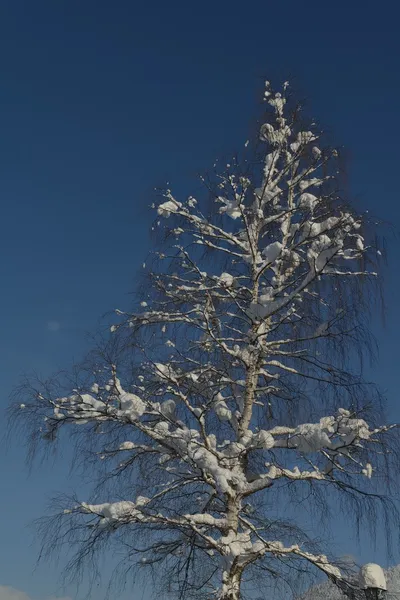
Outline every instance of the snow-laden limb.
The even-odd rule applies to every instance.
[[[134,502],[128,501],[109,502],[100,504],[89,504],[84,502],[70,510],[66,509],[66,515],[72,512],[90,515],[98,517],[96,527],[101,528],[110,528],[114,529],[125,525],[142,524],[150,524],[160,526],[172,526],[184,529],[193,529],[196,533],[198,530],[198,526],[204,526],[222,531],[226,528],[227,524],[226,519],[218,519],[210,515],[202,513],[184,515],[178,518],[173,518],[151,510],[149,506],[151,503],[151,499],[139,495]],[[217,545],[213,540],[212,544]]]
[[[40,389],[18,401],[17,412],[34,428],[33,439],[53,441],[66,429],[79,433],[92,470],[100,462],[99,485],[92,500],[80,498],[62,509],[60,517],[80,524],[65,531],[79,532],[83,547],[94,548],[106,539],[122,539],[129,549],[129,562],[139,557],[139,564],[172,563],[179,594],[203,592],[223,600],[238,600],[248,573],[253,569],[284,579],[291,568],[316,568],[345,590],[348,582],[333,558],[325,556],[288,517],[287,483],[297,499],[312,486],[319,499],[328,485],[330,493],[346,494],[351,502],[368,502],[376,493],[386,465],[393,459],[387,448],[395,427],[381,424],[373,409],[379,399],[373,387],[365,384],[356,366],[356,348],[364,349],[370,341],[365,327],[369,299],[376,277],[376,249],[367,231],[365,220],[343,202],[339,193],[337,152],[323,147],[321,134],[313,127],[301,127],[298,109],[291,110],[286,88],[276,93],[266,85],[266,117],[252,156],[232,160],[213,180],[205,181],[213,203],[211,210],[204,200],[176,198],[169,188],[155,206],[157,228],[165,230],[166,244],[158,252],[131,312],[118,310],[109,343],[96,354],[72,387]]]

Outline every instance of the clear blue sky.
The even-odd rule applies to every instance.
[[[266,76],[277,83],[290,78],[309,101],[310,111],[348,148],[351,187],[363,206],[399,227],[400,68],[399,11],[394,0],[378,2],[220,1],[189,2],[77,0],[3,0],[0,4],[0,192],[2,211],[0,245],[0,294],[2,398],[4,405],[21,372],[34,369],[46,373],[82,355],[85,331],[92,329],[104,311],[129,303],[128,293],[134,286],[134,275],[147,253],[152,188],[168,180],[175,189],[189,191],[196,172],[210,167],[216,157],[242,146],[256,113],[262,82]],[[32,574],[37,547],[30,547],[32,532],[25,525],[44,512],[47,495],[69,484],[64,460],[27,476],[20,439],[10,452],[0,457],[0,585],[12,586],[39,600],[56,592],[57,569],[42,568]],[[392,419],[400,418],[398,391],[398,343],[400,331],[398,312],[400,250],[394,237],[390,242],[392,268],[387,273],[388,326],[377,330],[382,362],[374,374],[388,391]],[[349,540],[349,551],[368,560],[383,557],[367,545],[360,550]]]

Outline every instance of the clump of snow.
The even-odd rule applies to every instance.
[[[246,450],[245,446],[241,443],[235,442],[231,442],[225,447],[223,451],[223,455],[230,458],[234,458],[239,456]]]
[[[136,499],[135,504],[137,507],[146,505],[147,504],[151,501],[150,500],[148,497],[142,496],[138,496]]]
[[[322,221],[316,222],[317,221],[309,222],[305,225],[304,230],[305,237],[314,237],[316,238],[326,231],[330,231],[339,225],[340,218],[332,216]]]
[[[256,447],[267,449],[271,449],[274,445],[275,441],[272,435],[268,432],[264,430],[260,430],[258,433],[253,436],[253,442]]]
[[[253,319],[263,319],[273,312],[279,309],[285,302],[285,298],[275,298],[267,293],[259,297],[259,303],[251,303],[247,311],[248,316]]]
[[[119,447],[119,450],[130,450],[135,448],[135,444],[133,442],[129,441],[124,441],[126,442],[121,443]]]
[[[350,442],[356,438],[363,440],[367,440],[371,437],[371,432],[368,425],[364,419],[351,418],[350,414],[347,410],[346,412],[342,412],[338,422],[338,432],[342,438],[346,442]]]
[[[331,443],[330,439],[324,427],[319,423],[315,424],[309,423],[300,425],[297,427],[293,436],[290,440],[290,446],[297,449],[299,452],[310,453],[319,452],[321,449],[330,447]]]
[[[302,210],[306,210],[312,212],[317,204],[318,204],[318,198],[314,195],[310,193],[306,192],[305,192],[303,193],[302,193],[299,199],[299,208]]]
[[[76,396],[75,399],[80,398],[83,404],[87,404],[88,405],[97,411],[100,411],[104,409],[104,404],[102,401],[98,400],[89,394],[83,394]]]
[[[291,144],[290,147],[293,152],[297,152],[300,148],[308,144],[312,141],[316,140],[317,138],[313,132],[309,131],[302,131],[304,132],[299,132],[297,135],[297,141]]]
[[[240,440],[240,444],[241,444],[246,447],[249,446],[253,439],[253,434],[252,430],[248,429],[243,432],[241,437]]]
[[[101,525],[110,524],[114,522],[127,520],[130,517],[134,517],[137,512],[134,503],[129,501],[119,501],[121,502],[97,504],[97,505],[82,503],[81,507],[86,512],[102,516]]]
[[[324,179],[314,177],[314,178],[307,179],[303,179],[299,181],[299,187],[302,192],[303,192],[310,187],[314,186],[318,187],[322,185],[324,181]]]
[[[264,249],[262,253],[268,263],[274,263],[276,260],[280,255],[282,251],[282,244],[278,241],[270,244]]]
[[[317,138],[313,132],[309,131],[302,131],[304,132],[299,132],[297,138],[299,142],[303,144],[307,144],[317,139]]]
[[[232,287],[235,281],[235,279],[231,274],[224,272],[219,276],[219,278],[220,282],[226,287]]]
[[[364,475],[369,479],[371,479],[372,475],[373,469],[372,465],[369,463],[367,463],[362,471],[363,475]]]
[[[338,251],[338,247],[334,244],[329,236],[322,234],[310,246],[307,253],[307,257],[310,264],[319,272],[323,271],[327,264]],[[314,225],[319,226],[319,223],[313,223],[311,229]]]
[[[156,425],[154,427],[154,431],[161,436],[162,436],[166,435],[169,431],[169,423],[165,421],[163,421],[156,423]]]
[[[273,200],[275,204],[277,202],[282,191],[281,189],[274,185],[273,187],[266,185],[265,181],[261,187],[257,187],[254,191],[257,201],[257,205],[261,203],[262,208],[267,203]],[[266,178],[270,177],[266,173]]]
[[[312,149],[312,153],[315,159],[318,159],[321,155],[322,153],[320,149],[316,146],[315,145]]]
[[[284,99],[280,93],[276,93],[275,96],[268,101],[270,105],[274,107],[278,115],[282,115],[283,113],[283,109],[286,102],[285,97]]]
[[[239,201],[235,199],[236,200],[230,200],[224,197],[220,196],[216,200],[224,205],[219,209],[220,214],[225,214],[235,220],[242,216],[242,212]]]
[[[215,412],[218,417],[221,421],[229,421],[232,417],[232,413],[223,399],[219,399],[216,403],[214,407]]]
[[[209,514],[205,513],[198,513],[196,514],[187,514],[183,515],[185,519],[197,525],[209,525],[214,526],[225,525],[226,521],[223,519],[218,519]]]
[[[120,396],[120,400],[121,412],[133,420],[137,420],[144,414],[146,407],[145,403],[136,395],[131,393],[123,392]]]
[[[160,409],[162,414],[166,417],[170,419],[174,418],[176,407],[176,405],[174,401],[175,400],[169,399],[163,402]]]
[[[373,588],[377,589],[386,590],[387,588],[385,576],[382,568],[377,564],[373,563],[369,563],[360,568],[359,580],[360,586],[364,589]]]
[[[202,447],[196,447],[192,453],[192,459],[200,469],[202,469],[211,474],[220,493],[226,493],[230,491],[231,487],[229,480],[231,479],[231,475],[229,471],[220,467],[217,457],[209,451]]]
[[[87,513],[91,513],[99,516],[98,526],[102,528],[120,523],[124,523],[128,521],[138,521],[143,520],[143,516],[141,512],[140,508],[146,505],[150,500],[140,495],[135,501],[137,502],[125,501],[97,504],[91,504],[83,503],[80,505],[82,510]]]
[[[156,373],[159,378],[163,380],[170,380],[174,382],[176,382],[176,375],[171,366],[170,365],[166,365],[162,363],[155,363]]]
[[[161,216],[166,217],[164,218],[169,218],[169,217],[171,213],[174,213],[183,205],[175,200],[171,198],[171,199],[163,203],[158,206],[157,213]]]
[[[260,554],[265,553],[266,547],[264,543],[260,540],[257,541],[252,544],[252,552]]]
[[[265,159],[264,168],[264,183],[263,187],[271,189],[271,183],[272,185],[272,189],[275,190],[275,184],[271,182],[271,177],[275,174],[276,170],[276,163],[279,156],[279,152],[275,151],[274,152],[267,154]]]
[[[274,146],[282,146],[290,135],[291,133],[289,126],[285,125],[277,129],[275,129],[270,123],[266,123],[261,126],[260,131],[260,140],[265,141],[269,143]]]

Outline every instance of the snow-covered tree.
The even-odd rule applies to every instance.
[[[329,581],[327,581],[318,585],[314,586],[303,595],[301,600],[346,600],[346,596],[344,596],[338,587]],[[399,565],[392,567],[385,572],[385,577],[387,584],[387,591],[386,600],[398,600],[400,596],[400,566]]]
[[[42,385],[30,383],[19,390],[14,414],[32,429],[31,442],[41,448],[56,440],[65,428],[77,435],[79,456],[95,484],[91,498],[61,498],[44,546],[53,551],[58,542],[76,549],[70,566],[80,567],[114,543],[126,569],[153,569],[163,575],[174,598],[213,598],[239,600],[256,583],[258,597],[269,597],[271,585],[288,597],[292,576],[313,571],[325,575],[348,595],[358,590],[345,563],[341,564],[321,541],[320,517],[341,506],[343,514],[355,509],[357,523],[376,524],[378,509],[391,510],[386,475],[394,476],[395,443],[394,428],[383,421],[379,391],[363,380],[361,358],[373,345],[367,329],[372,309],[376,309],[379,253],[369,222],[342,199],[338,151],[323,146],[323,137],[314,124],[303,126],[300,107],[294,106],[286,83],[278,94],[265,84],[265,115],[257,138],[221,170],[204,179],[204,197],[177,198],[168,188],[153,208],[157,213],[154,227],[161,241],[144,282],[137,291],[138,300],[131,312],[117,311],[108,341],[102,341],[71,380],[58,378]]]

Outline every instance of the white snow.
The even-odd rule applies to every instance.
[[[307,144],[317,139],[316,135],[311,131],[303,131],[298,133],[297,138],[298,142],[303,145]]]
[[[305,192],[303,193],[302,193],[299,199],[299,208],[303,210],[306,210],[312,212],[317,204],[318,204],[319,200],[316,196],[310,193],[306,192]]]
[[[171,399],[168,399],[163,402],[160,409],[162,414],[166,417],[170,419],[173,419],[175,415],[176,405],[175,401]]]
[[[173,382],[176,382],[176,375],[172,367],[168,364],[159,363],[155,363],[156,374],[160,379],[165,380],[169,380]]]
[[[110,523],[112,522],[125,520],[130,517],[134,517],[137,513],[135,503],[128,501],[122,501],[113,503],[92,504],[82,503],[82,510],[101,516]]]
[[[121,412],[127,416],[132,420],[136,420],[140,418],[144,414],[146,407],[145,403],[136,395],[131,393],[123,392],[120,397]]]
[[[363,236],[357,236],[356,241],[356,246],[358,250],[363,251],[364,249],[364,241],[362,237]]]
[[[282,251],[282,243],[278,241],[277,241],[268,245],[262,252],[262,254],[265,258],[268,264],[269,263],[274,263],[280,255]]]
[[[211,474],[220,493],[226,493],[231,490],[231,486],[229,482],[232,478],[232,475],[229,470],[221,468],[219,464],[216,456],[206,449],[202,447],[195,447],[191,453],[192,459],[200,469],[202,469]]]
[[[301,179],[299,182],[299,187],[302,192],[303,192],[310,187],[314,186],[317,187],[321,186],[326,178],[324,179],[313,177],[315,178],[307,179]]]
[[[209,514],[205,513],[196,513],[194,514],[187,514],[183,515],[185,519],[197,525],[208,525],[216,527],[226,526],[226,519],[220,519],[216,518]]]
[[[129,441],[124,441],[126,442],[121,443],[119,447],[120,450],[130,450],[135,448],[135,444],[133,442]]]
[[[224,205],[219,210],[220,213],[223,213],[235,220],[241,217],[242,213],[239,201],[235,199],[236,200],[230,200],[224,197],[218,196],[218,201]]]
[[[159,215],[165,217],[165,218],[169,218],[170,214],[173,213],[177,212],[178,209],[182,206],[181,203],[180,203],[175,200],[171,199],[159,205],[157,211]]]
[[[255,447],[258,447],[266,449],[270,449],[274,447],[275,441],[273,437],[269,432],[264,430],[261,430],[253,436],[253,440],[252,440]]]
[[[275,129],[270,123],[266,123],[260,127],[260,140],[265,141],[269,143],[274,146],[282,146],[290,135],[291,133],[290,127],[286,125],[277,129]]]
[[[332,216],[320,222],[313,222],[309,223],[309,226],[306,235],[311,237],[315,237],[319,236],[326,231],[334,229],[338,224],[340,220],[339,217]]]
[[[308,250],[307,255],[308,260],[311,265],[319,272],[323,271],[327,264],[338,250],[337,246],[333,244],[331,239],[328,235],[322,234],[311,244]],[[319,224],[314,223],[313,226]]]
[[[298,426],[295,431],[294,435],[290,439],[290,446],[296,448],[299,452],[306,453],[312,453],[319,452],[321,449],[330,447],[331,443],[330,439],[325,429],[319,424],[306,423]]]
[[[224,400],[219,400],[219,401],[215,403],[214,408],[216,414],[221,421],[227,421],[231,420],[232,416],[232,412],[231,411]]]
[[[283,113],[283,109],[286,102],[285,98],[282,97],[280,93],[276,93],[274,98],[272,98],[268,101],[270,105],[274,107],[275,108],[278,115],[282,115]]]
[[[364,475],[369,479],[371,479],[373,471],[373,468],[371,464],[369,463],[367,463],[362,471],[363,475]]]
[[[322,565],[325,572],[326,573],[335,577],[339,580],[342,576],[340,569],[337,567],[328,563]]]
[[[318,159],[321,155],[322,153],[320,149],[316,146],[315,145],[312,149],[312,152],[315,159]]]
[[[246,429],[242,434],[239,441],[244,447],[246,447],[250,445],[253,439],[253,431],[250,429]]]
[[[359,581],[360,586],[364,589],[371,588],[375,588],[385,590],[387,589],[386,581],[384,573],[382,568],[377,564],[373,563],[369,563],[362,566],[360,570]]]
[[[148,497],[142,496],[138,496],[136,499],[135,504],[137,507],[146,505],[147,504],[151,501],[150,500]]]
[[[220,282],[226,287],[232,287],[235,281],[235,279],[231,274],[224,272],[219,276],[219,278]]]
[[[274,152],[267,154],[265,159],[264,170],[264,187],[269,187],[265,185],[268,183],[269,182],[271,186],[271,179],[274,174],[276,170],[275,167],[277,160],[279,157],[279,151],[274,151]]]

